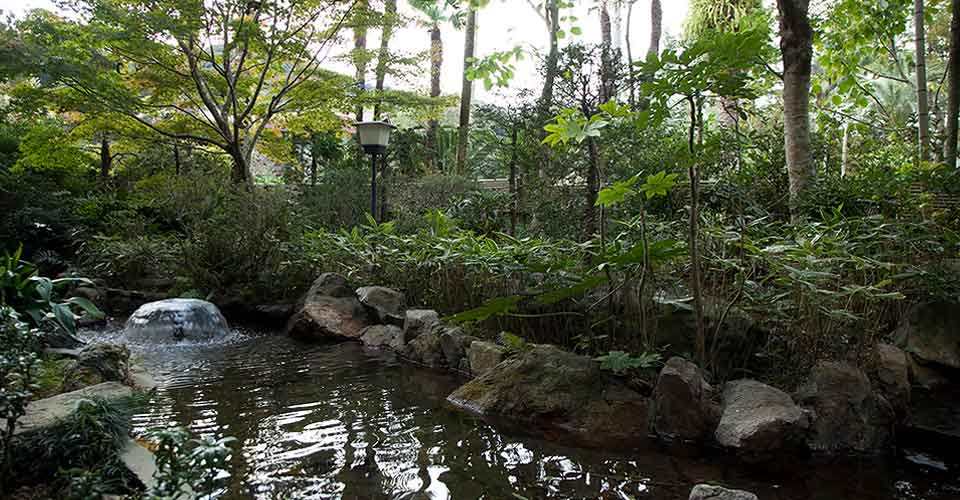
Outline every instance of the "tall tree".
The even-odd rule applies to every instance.
[[[458,135],[456,172],[461,175],[466,174],[466,163],[469,137],[470,119],[472,100],[473,82],[467,76],[465,71],[463,77],[462,84]],[[474,58],[477,28],[477,8],[471,5],[468,8],[465,32],[464,55],[463,61],[465,69]]]
[[[381,38],[380,49],[378,55],[376,71],[376,92],[383,93],[385,82],[387,72],[390,65],[390,44],[397,21],[397,0],[385,0],[381,33]],[[379,121],[381,113],[381,106],[379,100],[374,108],[374,119]]]
[[[951,8],[950,43],[948,69],[949,76],[946,127],[946,134],[944,150],[944,162],[951,168],[956,168],[957,162],[958,130],[958,118],[960,118],[960,0],[951,0]]]
[[[660,0],[651,0],[651,25],[650,40],[647,53],[649,55],[659,53],[660,42],[662,34],[662,16],[663,14],[661,2]]]
[[[321,68],[331,44],[343,26],[353,5],[331,0],[292,5],[282,2],[252,2],[245,0],[224,0],[212,3],[171,0],[81,0],[76,6],[84,17],[80,20],[66,20],[48,13],[36,13],[20,23],[26,56],[46,85],[64,85],[87,97],[89,102],[138,123],[141,127],[170,139],[218,148],[231,157],[233,181],[248,184],[253,182],[250,166],[254,149],[271,122],[282,113],[317,106],[321,87],[339,78]]]
[[[441,94],[441,74],[443,62],[443,42],[440,24],[448,20],[444,8],[446,3],[440,0],[409,0],[412,6],[426,15],[430,41],[430,98],[438,98]],[[428,164],[431,169],[443,171],[443,167],[438,146],[439,122],[436,118],[431,118],[428,123],[426,142],[426,147],[428,155]]]
[[[918,129],[918,153],[921,161],[929,160],[929,113],[926,64],[925,22],[924,17],[924,0],[915,0],[914,20],[915,26],[915,44],[917,103]]]
[[[538,111],[541,119],[545,117],[552,103],[556,79],[559,56],[560,16],[560,0],[546,0],[539,6],[528,0],[528,4],[537,12],[547,29],[549,50],[545,61],[544,78],[544,84],[542,88],[538,104]]]
[[[812,47],[813,33],[809,17],[809,0],[777,0],[781,40],[780,45],[783,62],[784,139],[791,205],[795,206],[800,198],[815,180],[815,175],[810,146],[809,96],[811,83]]]
[[[369,5],[368,0],[356,0],[357,7],[355,11],[353,29],[354,46],[353,59],[354,63],[356,84],[361,93],[366,91],[366,79],[367,65],[369,58],[367,51],[367,41],[368,27],[367,12]],[[363,105],[361,101],[356,108],[356,121],[362,121],[364,117],[363,114]]]

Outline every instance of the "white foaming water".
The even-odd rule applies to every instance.
[[[206,301],[195,299],[168,299],[145,304],[138,308],[127,321],[123,331],[122,340],[129,343],[150,344],[188,343],[195,344],[213,343],[221,341],[232,333],[225,318],[215,305]]]

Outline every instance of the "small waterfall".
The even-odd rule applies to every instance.
[[[226,319],[215,305],[206,301],[195,299],[181,299],[177,298],[158,301],[145,304],[138,308],[127,320],[122,337],[125,341],[142,344],[164,344],[184,342],[193,343],[205,343],[227,337],[230,333]]]

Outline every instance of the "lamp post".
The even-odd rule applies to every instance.
[[[365,152],[371,156],[371,182],[370,211],[371,215],[375,220],[378,219],[376,210],[377,202],[377,190],[376,186],[377,170],[377,157],[384,154],[388,145],[391,131],[396,127],[389,123],[384,121],[364,121],[356,123],[360,142]]]

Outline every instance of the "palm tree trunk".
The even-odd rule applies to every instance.
[[[915,17],[916,73],[918,120],[918,154],[920,161],[928,161],[930,156],[929,145],[929,111],[926,68],[926,53],[924,11],[924,0],[915,0]]]
[[[466,172],[466,166],[472,98],[473,82],[466,75],[465,71],[462,82],[457,151],[457,173],[463,176]],[[477,24],[477,9],[470,9],[467,19],[465,38],[464,59],[464,70],[469,60],[475,57],[475,48]]]
[[[430,33],[431,44],[430,46],[431,74],[431,89],[430,94],[432,98],[438,98],[441,93],[441,73],[443,58],[443,45],[440,28],[438,23],[434,22],[431,28]],[[428,124],[427,138],[427,150],[429,158],[428,161],[432,170],[443,171],[443,167],[439,151],[438,145],[439,123],[437,119],[431,119]]]
[[[651,26],[650,41],[647,53],[648,55],[655,55],[659,54],[660,41],[662,34],[662,16],[663,14],[661,2],[660,0],[652,0],[651,5]]]
[[[785,148],[791,206],[795,206],[814,180],[815,176],[810,147],[809,96],[811,80],[812,46],[812,30],[808,16],[809,0],[777,0],[779,15],[781,41],[780,45],[784,67],[783,78],[784,124]]]
[[[393,33],[396,22],[397,10],[397,0],[385,0],[384,4],[383,25],[381,35],[381,41],[376,70],[376,90],[379,96],[384,89],[386,75],[389,64],[389,56],[390,58],[389,46]],[[381,100],[379,99],[374,108],[374,120],[379,120],[381,113]]]
[[[957,159],[958,125],[958,115],[960,115],[960,0],[952,0],[952,16],[950,34],[950,43],[948,69],[949,74],[946,128],[946,140],[944,148],[944,163],[951,168],[956,168]]]

